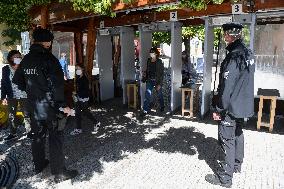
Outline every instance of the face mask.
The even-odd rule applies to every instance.
[[[20,58],[14,58],[13,61],[16,65],[19,65],[22,59]]]
[[[76,70],[76,75],[78,75],[78,76],[82,74],[82,70]]]
[[[156,57],[155,53],[150,53],[150,57],[153,59],[157,58]]]

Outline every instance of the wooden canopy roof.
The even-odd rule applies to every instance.
[[[187,25],[203,24],[203,20],[198,19],[205,16],[231,14],[231,2],[228,0],[221,4],[209,4],[206,10],[195,11],[190,9],[185,8],[176,10],[158,12],[151,10],[160,6],[177,3],[177,0],[140,0],[133,4],[126,4],[118,2],[112,8],[117,12],[117,16],[113,18],[94,14],[89,12],[78,11],[74,11],[71,4],[65,3],[54,3],[49,5],[49,7],[33,7],[30,11],[34,24],[41,24],[45,23],[52,26],[53,30],[67,32],[86,31],[88,27],[89,19],[94,16],[94,26],[98,28],[101,21],[104,21],[104,27],[125,26],[136,25],[141,23],[145,23],[167,21],[170,19],[170,12],[177,10],[178,20],[182,21]],[[254,0],[255,4],[253,9],[244,3],[243,9],[244,12],[257,11],[261,11],[277,9],[284,9],[284,1],[274,0]],[[42,19],[43,17],[47,18]]]

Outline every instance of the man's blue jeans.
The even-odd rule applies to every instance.
[[[150,106],[151,100],[153,89],[156,85],[156,81],[154,80],[150,80],[146,82],[145,101],[144,99],[144,101],[143,110],[148,113],[149,112],[151,107]],[[160,87],[160,88],[157,92],[159,100],[161,110],[162,109],[164,109],[164,101],[162,91],[162,87]]]

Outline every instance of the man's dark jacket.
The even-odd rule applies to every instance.
[[[217,108],[216,108],[219,113],[224,114],[228,113],[237,118],[248,118],[254,115],[254,73],[255,69],[254,58],[250,50],[246,48],[240,39],[238,39],[232,43],[227,46],[228,53],[221,65],[220,76],[219,75],[220,81],[218,89],[218,99],[219,97]]]
[[[13,93],[10,77],[10,71],[11,73],[9,66],[10,65],[7,65],[3,67],[2,70],[1,88],[1,100],[6,99],[4,98],[12,99],[13,97]]]
[[[160,85],[160,87],[163,83],[164,70],[164,66],[162,60],[158,58],[157,59],[155,63],[156,65],[156,76],[155,74],[156,78],[155,76],[156,85]],[[151,59],[150,57],[147,61],[147,64],[146,75],[148,81],[149,77],[148,79],[149,74],[149,64],[152,64]]]
[[[30,48],[30,52],[24,57],[20,65],[16,71],[13,80],[14,83],[17,84],[19,89],[26,91],[29,104],[34,106],[33,109],[36,119],[43,120],[48,119],[48,114],[50,111],[52,105],[56,110],[60,107],[65,107],[64,88],[64,75],[60,64],[58,60],[49,50],[38,44],[33,44]]]

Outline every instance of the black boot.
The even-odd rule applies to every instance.
[[[18,138],[17,134],[10,134],[5,138],[4,139],[5,141],[9,141],[13,140],[18,139]]]
[[[144,118],[148,113],[147,111],[141,110],[140,114],[139,115],[140,118]]]
[[[77,176],[78,175],[78,171],[76,170],[70,170],[64,169],[64,171],[60,174],[56,174],[54,178],[55,183],[57,183],[67,180],[71,179]]]
[[[235,160],[234,171],[234,173],[241,173],[241,166],[242,164],[239,160]]]
[[[209,174],[205,176],[205,180],[210,183],[214,185],[219,185],[223,187],[230,188],[231,188],[232,184],[231,182],[227,183],[222,183],[217,175],[213,174]]]
[[[38,174],[42,172],[48,165],[49,164],[49,160],[47,159],[45,159],[44,163],[40,168],[36,168],[35,171],[36,174]]]
[[[234,173],[241,173],[241,167],[234,167]]]

